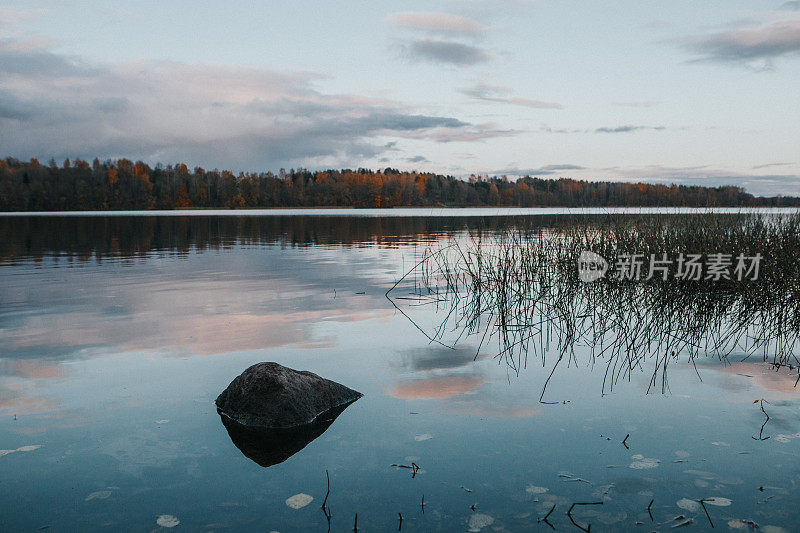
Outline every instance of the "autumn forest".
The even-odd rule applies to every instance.
[[[800,197],[757,197],[736,186],[711,187],[620,182],[595,182],[563,178],[553,179],[527,176],[517,179],[502,177],[472,176],[467,180],[432,173],[401,171],[390,168],[375,170],[368,169],[311,171],[303,169],[280,170],[277,175],[271,172],[235,174],[229,171],[191,169],[185,164],[151,166],[126,159],[87,162],[79,159],[41,164],[36,158],[26,162],[8,158],[0,161],[0,211],[130,210],[214,208],[337,207],[383,208],[405,206],[473,207],[492,206],[516,207],[651,206],[731,206],[799,206]]]

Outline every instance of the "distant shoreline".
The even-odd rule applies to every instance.
[[[563,215],[640,214],[681,214],[704,213],[732,214],[743,213],[769,213],[776,214],[797,212],[800,208],[796,207],[758,207],[584,207],[533,207],[529,208],[509,207],[419,207],[364,208],[330,207],[234,209],[122,210],[62,211],[24,211],[0,212],[0,217],[118,217],[139,216],[143,217],[246,216],[336,216],[365,217],[466,217],[487,216],[491,217],[510,216]]]
[[[43,166],[36,158],[26,162],[8,158],[0,161],[0,212],[95,212],[193,210],[253,210],[275,212],[285,209],[321,209],[333,212],[350,209],[496,209],[533,208],[537,209],[629,207],[633,208],[690,207],[800,207],[800,196],[756,196],[739,187],[731,185],[713,186],[578,180],[564,177],[559,178],[528,176],[511,179],[504,176],[471,176],[466,180],[447,175],[392,169],[333,169],[317,171],[302,169],[281,170],[278,174],[267,172],[235,174],[231,171],[207,170],[182,164],[152,167],[143,162],[124,159],[103,161],[67,160],[60,167],[54,162]]]

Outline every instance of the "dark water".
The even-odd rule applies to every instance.
[[[461,337],[454,350],[430,343],[417,326],[429,331],[441,321],[433,307],[404,306],[414,324],[383,295],[418,259],[424,247],[461,236],[466,229],[488,235],[522,219],[510,217],[288,217],[0,218],[0,531],[149,531],[172,525],[191,531],[328,531],[328,520],[320,508],[326,492],[326,469],[330,475],[331,531],[352,531],[356,512],[360,531],[397,530],[402,513],[402,531],[524,531],[551,528],[536,521],[556,505],[548,520],[558,529],[575,529],[565,511],[575,502],[604,502],[572,510],[575,521],[594,530],[663,530],[692,517],[691,530],[711,527],[698,499],[718,498],[706,506],[716,529],[748,528],[740,519],[758,522],[761,531],[796,530],[800,515],[796,504],[800,473],[800,404],[793,374],[753,361],[730,364],[708,361],[695,368],[682,361],[671,367],[670,394],[645,394],[650,376],[646,370],[604,395],[601,372],[580,358],[557,372],[547,389],[556,406],[537,401],[550,368],[532,359],[518,375],[493,357],[490,343],[474,361],[479,338]],[[346,410],[322,434],[284,462],[265,468],[245,456],[231,440],[212,401],[245,367],[264,360],[313,371],[366,394]],[[313,502],[296,510],[285,502],[297,493],[311,495]],[[525,221],[546,228],[560,221],[557,216]],[[765,416],[754,401],[763,398],[770,420],[757,440]],[[410,277],[398,290],[408,292],[416,281]],[[417,473],[390,465],[420,465]]]

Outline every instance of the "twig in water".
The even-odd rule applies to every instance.
[[[766,440],[771,436],[763,437],[763,431],[767,423],[771,419],[767,413],[764,409],[763,404],[766,401],[762,398],[761,400],[757,400],[752,403],[760,403],[760,408],[763,413],[766,417],[761,427],[760,432],[758,437],[752,436],[753,439],[761,441]]]
[[[565,481],[572,482],[580,482],[592,485],[592,482],[589,481],[582,478],[573,476],[569,474],[559,474],[558,477],[563,478],[565,478]]]
[[[326,504],[328,497],[330,493],[330,482],[329,473],[327,469],[326,468],[327,489],[325,497],[321,507],[324,512],[326,509]]]
[[[353,530],[354,532],[355,533],[358,531],[357,524],[357,513],[355,513],[354,526]]]
[[[402,528],[403,518],[401,513],[398,513],[399,517],[399,524],[398,531],[401,531]]]
[[[424,514],[425,503],[424,500],[424,494],[422,494],[421,504],[422,514]]]
[[[330,510],[327,506],[327,500],[330,493],[330,480],[328,470],[326,469],[327,488],[326,495],[322,504],[321,508],[326,518],[328,525],[328,532],[330,532],[332,515]]]
[[[630,435],[631,434],[626,434],[626,437],[621,442],[626,449],[630,449],[626,442]]]
[[[554,530],[555,530],[555,527],[550,523],[548,519],[551,513],[555,510],[557,504],[553,504],[553,506],[543,518],[537,519],[537,523],[539,523],[544,522]]]
[[[702,499],[698,500],[702,507],[708,519],[712,529],[714,526],[713,521],[712,521],[705,505],[705,499]]]
[[[572,516],[571,513],[573,509],[576,505],[601,505],[604,503],[601,501],[597,502],[577,502],[573,503],[567,512],[567,515],[572,523],[577,527],[583,531],[590,533],[591,528],[591,524],[587,523],[587,527],[585,528],[577,523]]]
[[[651,508],[653,503],[654,503],[654,499],[651,499],[651,500],[647,508],[648,513],[651,519],[651,522],[655,521],[651,512]]]

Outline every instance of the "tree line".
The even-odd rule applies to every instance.
[[[454,206],[501,206],[505,207],[678,206],[696,207],[713,206],[800,206],[800,197],[757,197],[736,186],[713,187],[617,182],[587,181],[564,178],[552,179],[527,176],[514,180],[503,177],[473,176],[466,180],[451,176],[386,168],[381,170],[357,169],[310,171],[303,168],[260,173],[208,170],[198,167],[191,169],[185,164],[150,166],[144,162],[125,159],[88,162],[80,159],[59,164],[52,160],[46,166],[35,159],[26,162],[8,158],[0,161],[0,211],[133,210],[204,208],[344,207]]]

